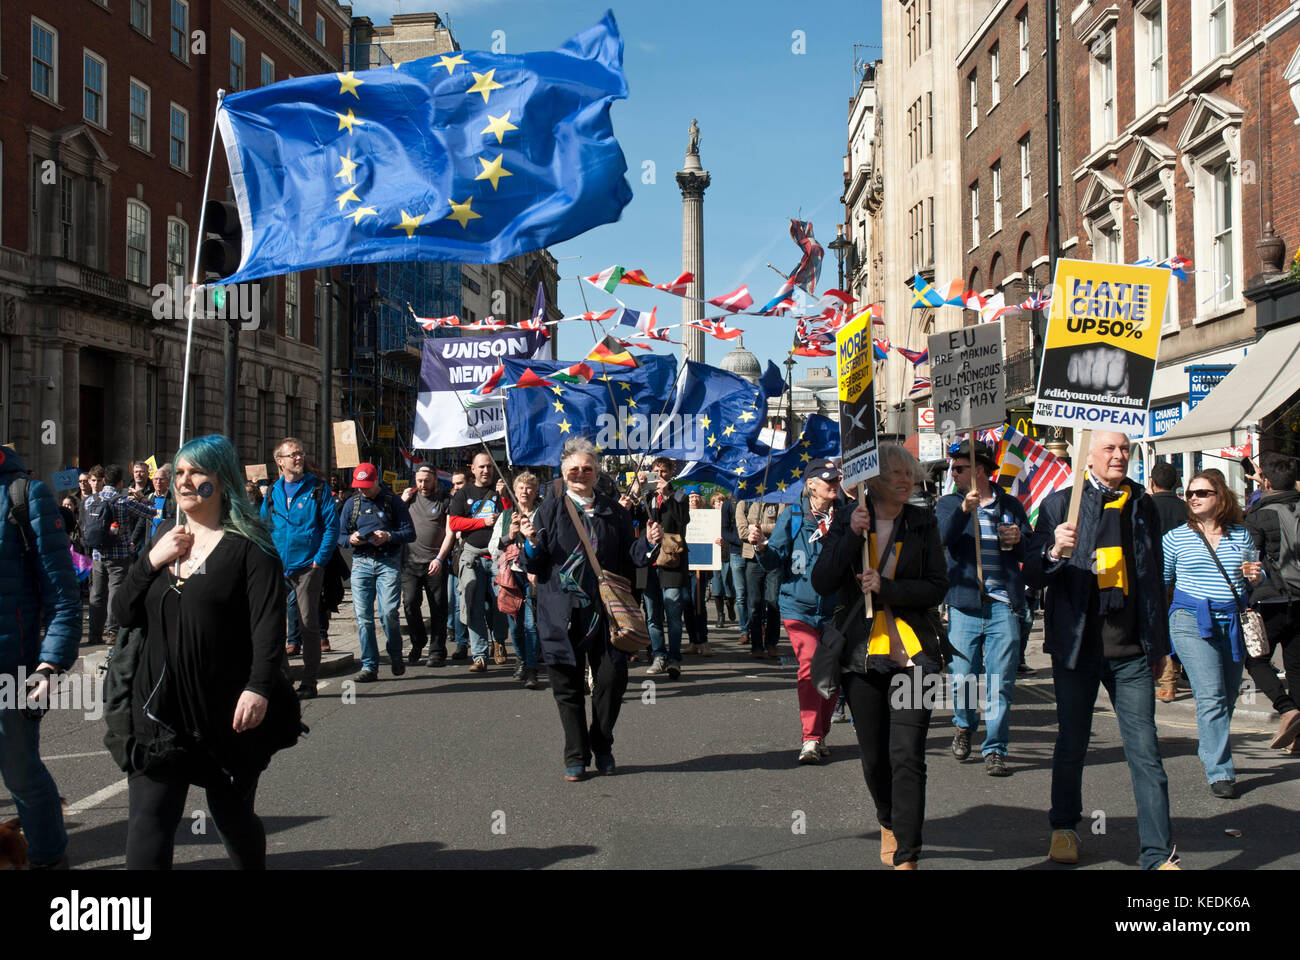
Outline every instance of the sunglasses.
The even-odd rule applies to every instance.
[[[959,465],[953,464],[951,468],[953,474],[960,474],[971,469],[969,465]]]
[[[1186,496],[1188,499],[1205,497],[1212,497],[1216,496],[1216,491],[1212,489],[1197,489],[1195,490],[1186,490]]]

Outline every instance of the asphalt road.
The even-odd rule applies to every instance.
[[[471,676],[462,664],[437,670],[416,666],[397,679],[383,665],[380,683],[355,687],[355,702],[344,702],[348,675],[330,677],[304,712],[312,734],[275,758],[261,782],[257,807],[266,824],[271,868],[879,868],[877,828],[849,723],[832,727],[830,760],[817,768],[794,763],[800,742],[793,661],[754,663],[732,629],[713,631],[718,657],[689,657],[681,680],[644,677],[645,664],[636,665],[615,736],[619,774],[570,785],[562,780],[561,729],[550,692],[522,690],[510,677],[510,664]],[[1055,717],[1046,656],[1030,652],[1035,674],[1019,681],[1011,714],[1010,778],[990,779],[977,755],[960,764],[949,754],[950,712],[937,712],[929,739],[924,868],[1069,870],[1047,862],[1049,781]],[[1235,720],[1233,746],[1242,797],[1234,802],[1212,799],[1197,758],[1194,714],[1185,695],[1179,704],[1158,705],[1161,744],[1170,783],[1175,839],[1186,869],[1300,868],[1300,761],[1267,748],[1270,712],[1243,703]],[[102,722],[62,709],[44,720],[42,751],[69,805],[70,857],[75,868],[121,868],[126,832],[126,782],[101,746]],[[1102,693],[1085,778],[1085,811],[1104,813],[1104,832],[1085,832],[1103,820],[1087,818],[1080,828],[1083,870],[1132,868],[1138,855],[1134,803],[1116,722]],[[178,838],[177,865],[225,869],[229,862],[209,820],[203,791],[192,789]],[[355,631],[336,621],[335,648],[355,646]],[[13,802],[0,790],[0,820],[12,815]]]

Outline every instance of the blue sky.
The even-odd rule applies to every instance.
[[[672,281],[681,270],[681,198],[673,176],[682,165],[692,116],[701,125],[701,160],[713,179],[704,201],[705,297],[718,296],[747,282],[757,305],[768,301],[782,280],[766,264],[788,273],[800,255],[788,233],[790,216],[810,220],[823,247],[833,240],[844,209],[840,203],[849,100],[854,90],[853,44],[880,42],[879,4],[857,0],[817,0],[802,4],[761,0],[741,2],[662,0],[658,3],[612,4],[623,40],[630,97],[613,105],[614,130],[624,150],[634,197],[620,219],[550,249],[560,261],[560,307],[567,315],[583,311],[577,276],[593,274],[611,264],[643,269],[654,282]],[[490,49],[494,31],[505,31],[506,53],[550,49],[598,20],[611,3],[575,0],[357,0],[352,12],[384,24],[393,13],[438,10],[463,50]],[[761,359],[784,360],[791,338],[791,320],[739,316],[745,345]],[[661,324],[681,321],[681,299],[624,285],[618,296],[635,309],[657,306]],[[590,332],[586,324],[569,323],[561,338],[561,353],[577,357],[589,350]],[[827,250],[818,290],[836,283],[835,257]],[[707,338],[707,361],[716,364],[733,344]],[[592,310],[617,305],[606,294],[584,284]],[[655,183],[642,183],[644,161],[653,161]],[[830,359],[800,361],[795,377],[808,365],[829,365]],[[869,60],[879,57],[878,46],[858,51]],[[803,53],[795,53],[795,31],[802,31]]]

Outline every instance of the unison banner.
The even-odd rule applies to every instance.
[[[1148,412],[1170,273],[1169,269],[1063,259],[1058,261],[1033,419],[1036,424],[1118,431],[1138,438],[1148,434]]]
[[[528,330],[477,336],[462,335],[430,337],[424,343],[412,445],[414,449],[447,449],[502,437],[506,431],[501,400],[465,407],[466,396],[487,379],[506,358],[535,358],[545,344],[544,332]]]

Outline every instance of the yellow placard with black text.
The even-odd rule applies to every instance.
[[[847,325],[836,333],[836,361],[843,482],[846,488],[879,473],[871,332],[871,313],[866,311],[861,318]]]
[[[1063,259],[1058,261],[1033,416],[1034,423],[1120,432],[1134,437],[1147,436],[1151,388],[1155,370],[1171,270],[1163,268]]]

